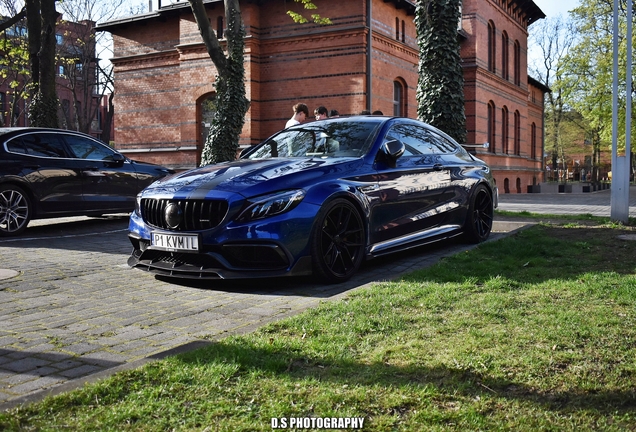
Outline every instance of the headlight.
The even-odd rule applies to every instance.
[[[254,198],[250,200],[250,205],[238,216],[237,221],[244,222],[269,217],[286,212],[294,208],[301,202],[305,195],[305,190],[291,190],[267,195]]]

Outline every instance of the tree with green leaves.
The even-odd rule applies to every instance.
[[[418,69],[419,75],[416,96],[418,103],[418,118],[442,130],[461,143],[466,142],[466,121],[464,107],[464,83],[461,65],[460,48],[457,32],[458,23],[461,18],[460,7],[460,0],[419,0],[417,4],[415,22],[417,34],[417,40],[420,52]]]
[[[612,111],[613,107],[612,96],[613,72],[613,2],[602,0],[583,0],[578,7],[569,12],[578,36],[577,43],[571,48],[564,60],[563,86],[564,96],[572,107],[582,115],[589,125],[587,133],[588,139],[592,141],[594,161],[595,165],[599,165],[601,147],[611,151],[612,141]],[[618,141],[619,152],[624,151],[625,135],[625,116],[626,96],[625,92],[626,74],[626,7],[633,3],[619,0],[619,64]],[[599,181],[598,170],[594,170],[594,181]],[[632,130],[629,134],[633,135],[636,122],[632,118]]]
[[[332,23],[330,19],[326,17],[323,17],[319,14],[315,13],[310,13],[311,21],[317,24],[323,25],[327,25]],[[304,17],[303,15],[290,10],[286,13],[297,23],[308,23],[310,20]],[[304,9],[315,11],[318,7],[310,0],[294,0],[295,2],[303,4]]]
[[[16,126],[17,121],[23,113],[22,102],[27,101],[31,94],[31,77],[27,41],[25,37],[26,29],[15,22],[5,30],[0,37],[0,51],[3,55],[0,58],[0,83],[7,86],[5,105],[6,111],[0,114],[0,126]]]
[[[552,172],[557,173],[560,167],[565,167],[573,152],[579,153],[581,149],[574,145],[584,132],[580,129],[577,137],[575,124],[568,123],[577,117],[572,111],[572,107],[568,106],[565,94],[568,90],[564,83],[564,59],[575,40],[573,22],[565,17],[559,15],[554,17],[543,19],[531,27],[529,40],[533,50],[539,54],[536,59],[529,67],[532,75],[548,88],[552,89],[547,94],[545,108],[545,150],[551,154]],[[561,179],[566,183],[568,178],[565,173]]]

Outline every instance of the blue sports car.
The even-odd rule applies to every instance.
[[[363,260],[460,235],[468,242],[481,242],[489,237],[498,195],[489,167],[441,131],[417,120],[379,116],[337,118],[302,124],[283,130],[244,152],[238,160],[202,167],[160,179],[142,191],[137,198],[137,206],[130,219],[129,236],[134,248],[127,264],[162,276],[203,279],[257,278],[314,274],[326,282],[335,283],[345,281],[356,272]]]

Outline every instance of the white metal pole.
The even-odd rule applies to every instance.
[[[628,158],[629,154],[621,156],[618,153],[618,82],[619,76],[618,72],[619,38],[618,0],[614,0],[613,21],[613,73],[612,126],[612,166],[611,201],[611,219],[618,222],[627,223],[629,216],[629,179]],[[627,54],[628,59],[627,63],[629,87],[625,90],[627,95],[626,110],[629,109],[629,113],[626,112],[628,119],[631,115],[631,43],[628,43]],[[631,42],[631,0],[628,3],[628,34],[627,39]],[[629,132],[625,135],[629,136]]]

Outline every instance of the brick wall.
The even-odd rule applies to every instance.
[[[255,144],[281,129],[292,114],[292,106],[299,102],[307,103],[311,114],[318,105],[337,110],[343,115],[356,114],[368,107],[393,115],[394,81],[401,83],[405,91],[405,115],[414,119],[418,112],[416,99],[418,52],[413,16],[389,1],[373,0],[372,29],[371,100],[367,92],[367,42],[368,34],[366,1],[323,0],[318,12],[331,18],[333,25],[295,24],[285,13],[290,8],[306,14],[301,5],[293,2],[246,2],[241,5],[246,32],[246,91],[251,104],[240,141],[241,145]],[[114,27],[116,89],[116,146],[123,151],[136,151],[131,156],[180,168],[197,166],[202,145],[201,102],[214,92],[213,84],[216,71],[206,51],[189,8],[164,13],[162,19],[149,18],[133,23]],[[495,139],[490,151],[476,152],[491,165],[501,190],[505,181],[525,192],[526,186],[542,180],[540,159],[543,151],[542,88],[536,88],[542,104],[530,103],[527,70],[527,30],[523,16],[500,0],[464,0],[463,7],[461,50],[464,73],[468,141],[473,144],[488,141],[488,102],[495,105]],[[488,71],[488,22],[495,26],[496,55],[495,70]],[[214,29],[223,12],[222,2],[208,4],[208,14]],[[530,157],[530,125],[537,124],[539,147],[536,159]],[[508,77],[502,76],[502,34],[508,35]],[[514,151],[514,113],[519,112],[519,152]],[[508,109],[508,141],[504,144],[501,109]],[[519,82],[515,82],[514,43],[519,45]],[[167,151],[178,147],[180,151]]]

